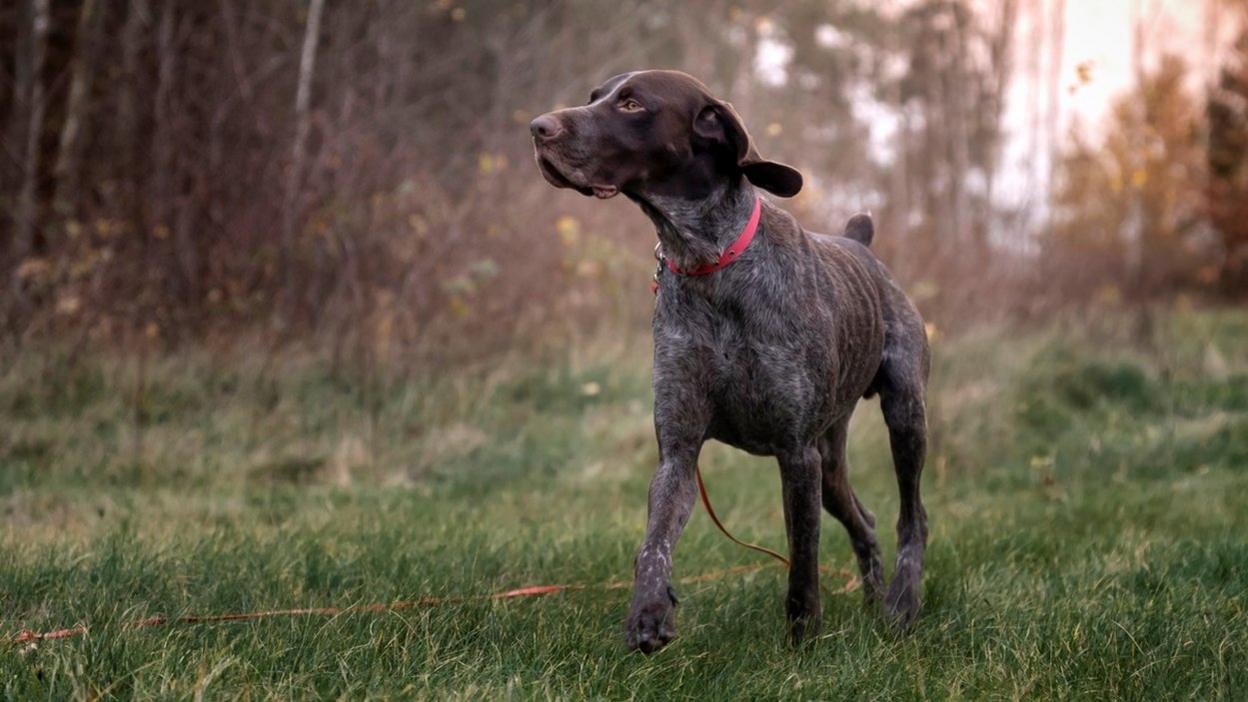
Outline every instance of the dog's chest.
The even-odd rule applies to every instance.
[[[828,423],[834,410],[831,405],[828,384],[835,359],[830,347],[812,348],[802,332],[796,329],[768,331],[734,318],[717,318],[708,335],[706,390],[710,401],[712,415],[709,430],[711,437],[752,452],[769,454]]]
[[[881,325],[851,316],[838,318],[831,306],[812,304],[802,309],[781,305],[757,306],[699,303],[672,308],[655,318],[657,421],[680,421],[687,406],[703,406],[709,413],[706,435],[755,454],[772,454],[801,443],[824,431],[833,421],[851,411],[869,383],[879,362],[882,341]],[[850,334],[861,327],[866,333]]]

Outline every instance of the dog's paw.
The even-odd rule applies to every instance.
[[[817,637],[821,629],[820,614],[817,612],[811,615],[788,619],[788,634],[787,638],[790,645],[799,646]]]
[[[790,644],[799,645],[817,636],[821,628],[821,606],[819,589],[815,588],[813,592],[807,591],[795,596],[791,595],[786,602],[786,616],[788,627],[788,639]]]
[[[900,578],[895,578],[884,601],[885,613],[894,624],[904,630],[909,628],[917,617],[921,605],[917,584],[906,581]]]
[[[864,608],[868,611],[878,611],[878,607],[885,597],[885,587],[878,560],[860,576],[860,585],[864,595]]]
[[[675,607],[677,599],[669,586],[665,595],[645,602],[634,601],[629,613],[625,627],[625,640],[630,650],[638,650],[646,654],[654,653],[666,645],[676,637],[675,620]]]

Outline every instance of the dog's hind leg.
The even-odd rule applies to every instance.
[[[908,625],[914,618],[920,606],[920,592],[927,537],[926,513],[920,495],[921,474],[926,454],[926,418],[925,395],[928,361],[927,344],[922,325],[918,323],[917,328],[912,324],[887,341],[885,355],[877,380],[899,488],[900,510],[897,526],[898,544],[896,571],[885,599],[886,610],[901,624]]]
[[[819,584],[818,551],[820,532],[821,457],[817,448],[811,446],[778,454],[781,476],[784,513],[790,553],[789,585],[786,603],[790,640],[796,643],[819,631],[821,611]]]
[[[866,603],[868,607],[875,605],[883,594],[883,579],[880,550],[874,529],[875,523],[874,516],[863,506],[854,493],[848,479],[848,462],[846,449],[849,417],[833,424],[821,440],[822,467],[822,500],[824,508],[844,526],[848,534],[859,565]]]

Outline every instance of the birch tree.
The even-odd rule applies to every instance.
[[[299,213],[299,191],[302,186],[306,157],[306,144],[310,128],[309,112],[311,95],[311,88],[315,66],[324,0],[311,0],[303,38],[294,110],[295,120],[295,131],[285,197],[283,237],[284,248],[288,251],[293,244],[295,230]]]

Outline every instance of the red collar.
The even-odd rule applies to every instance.
[[[703,265],[691,270],[681,270],[670,259],[666,261],[668,269],[677,275],[692,276],[703,276],[721,270],[735,261],[750,245],[756,233],[761,215],[761,198],[756,197],[753,210],[749,220],[741,233],[721,254],[716,262]]]

